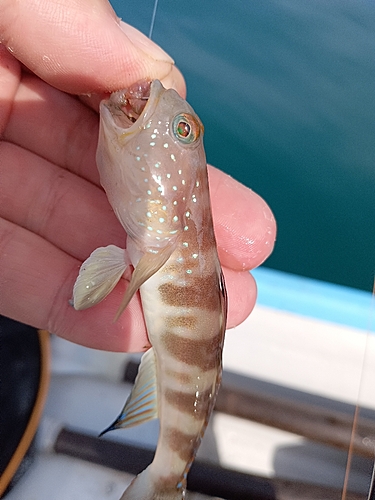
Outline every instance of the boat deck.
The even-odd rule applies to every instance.
[[[224,386],[231,385],[246,392],[268,396],[270,402],[279,398],[297,405],[313,405],[351,417],[357,400],[365,408],[363,417],[374,423],[375,338],[367,332],[370,303],[369,294],[261,269],[255,272],[259,290],[259,301],[251,316],[239,327],[227,332],[224,354]],[[140,359],[132,355],[95,351],[52,337],[52,373],[49,394],[38,436],[38,453],[34,463],[22,479],[6,496],[7,500],[104,500],[118,500],[131,479],[132,475],[90,461],[55,452],[53,448],[58,434],[63,428],[95,436],[110,423],[120,410],[131,388],[131,384],[122,381],[126,363]],[[284,479],[342,489],[348,451],[327,444],[321,436],[303,437],[309,434],[308,413],[300,434],[269,426],[217,410],[213,416],[198,454],[198,461],[207,461],[231,469],[269,478]],[[154,449],[157,440],[158,422],[154,421],[135,428],[110,433],[101,439]],[[364,444],[371,451],[354,456],[349,481],[350,489],[363,494],[368,491],[374,445],[370,438]],[[271,415],[279,420],[275,406],[262,409],[265,416],[254,418],[261,421]],[[189,500],[208,498],[191,492]],[[302,421],[290,418],[290,429]],[[316,423],[312,416],[311,427]]]

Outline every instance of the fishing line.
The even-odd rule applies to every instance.
[[[154,5],[151,21],[149,35],[150,40],[152,37],[153,30],[155,22],[157,8],[158,6],[158,0],[155,0]]]
[[[370,485],[368,499],[366,500],[375,500],[375,456],[374,459],[374,463],[372,473],[371,481]],[[372,317],[373,315],[374,311],[374,307],[375,287],[375,279],[374,277],[374,282],[372,298],[372,309],[371,307]]]
[[[372,319],[373,320],[375,300],[375,277],[374,279],[372,297],[369,315],[369,322],[366,337],[365,347],[363,357],[360,378],[359,388],[354,415],[348,454],[341,500],[346,500],[348,487],[349,478],[353,455],[354,441],[355,435],[357,431],[361,397],[361,393],[363,388],[363,383],[365,375],[365,369],[368,364],[368,356],[370,340]],[[374,463],[370,485],[367,500],[375,500],[375,456],[374,458]]]
[[[367,500],[375,500],[375,462],[374,460],[374,465],[372,473],[371,482],[370,486],[369,495]]]

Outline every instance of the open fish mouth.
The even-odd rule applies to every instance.
[[[150,96],[152,82],[144,80],[134,84],[128,88],[112,93],[110,97],[106,102],[106,106],[111,113],[117,125],[127,129],[135,123],[141,114],[142,114]]]

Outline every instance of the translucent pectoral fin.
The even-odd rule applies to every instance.
[[[78,277],[74,285],[73,292],[73,305],[75,309],[82,310],[93,306],[101,301],[111,292],[118,282],[129,264],[129,260],[126,251],[113,245],[108,245],[110,246],[97,248],[81,266]]]
[[[142,256],[134,270],[128,287],[126,291],[119,309],[116,314],[114,321],[118,319],[127,306],[134,295],[142,284],[160,269],[167,261],[173,252],[175,246],[171,245],[155,253],[146,253]]]
[[[158,417],[157,408],[156,370],[154,352],[152,347],[143,355],[134,386],[130,395],[126,402],[124,407],[121,413],[114,423],[112,424],[100,434],[100,436],[111,430],[130,427],[143,423]]]

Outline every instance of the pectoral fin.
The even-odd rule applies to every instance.
[[[102,435],[111,430],[130,427],[140,424],[158,417],[157,408],[156,370],[155,359],[153,348],[151,348],[143,355],[133,389],[119,417],[106,429],[99,435]]]
[[[126,269],[129,263],[126,251],[113,245],[108,245],[110,246],[97,248],[81,266],[78,277],[74,285],[73,294],[73,305],[75,309],[82,310],[93,306],[101,301],[111,292],[118,282]]]
[[[131,279],[120,306],[116,314],[114,321],[118,319],[127,306],[134,295],[142,284],[154,274],[164,265],[171,255],[174,249],[174,245],[170,245],[156,253],[146,253],[142,256],[134,270]]]

